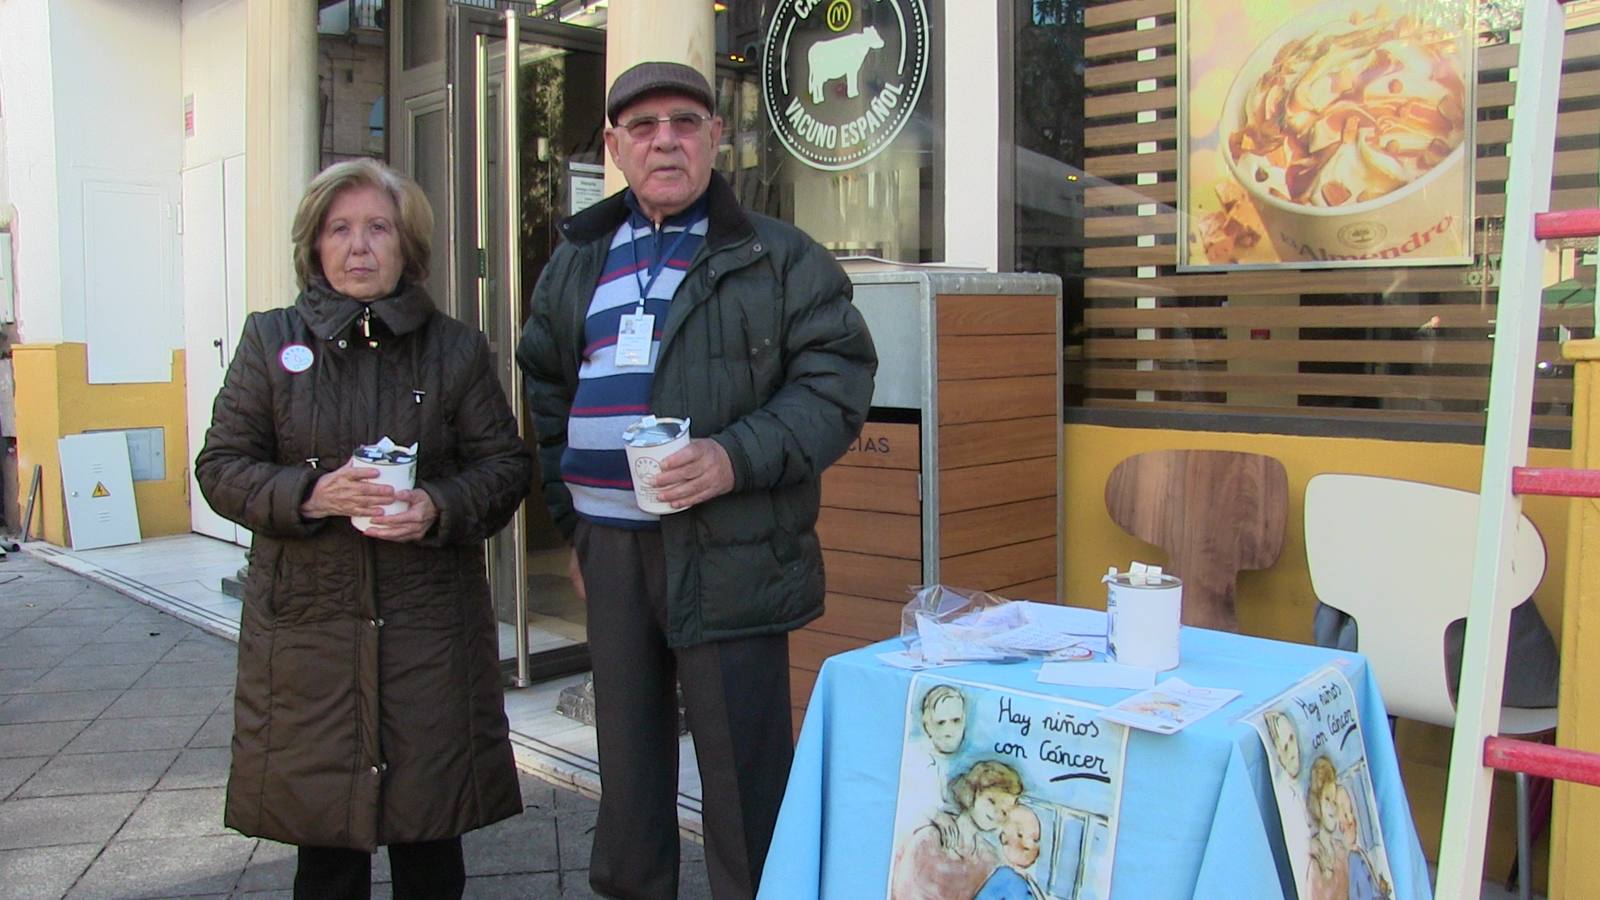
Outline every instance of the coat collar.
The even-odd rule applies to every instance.
[[[436,309],[423,285],[402,283],[391,295],[369,303],[353,299],[337,292],[324,279],[316,278],[297,298],[295,307],[313,333],[321,340],[327,340],[349,328],[365,307],[370,307],[373,314],[395,335],[405,334],[420,328]]]
[[[734,244],[754,235],[754,227],[740,206],[731,187],[721,173],[714,170],[706,192],[702,195],[708,206],[709,218],[706,246],[712,252]],[[602,238],[609,239],[629,216],[633,208],[628,201],[629,190],[625,189],[562,221],[558,226],[565,238],[575,243],[586,244]]]

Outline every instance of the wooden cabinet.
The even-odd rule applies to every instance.
[[[827,589],[826,614],[790,637],[791,693],[796,730],[824,658],[898,634],[901,611],[917,585],[936,583],[991,591],[1012,598],[1059,602],[1058,581],[1062,561],[1060,281],[1055,276],[914,270],[852,274],[857,305],[869,323],[880,358],[871,419],[849,452],[824,474],[818,531],[824,552]]]

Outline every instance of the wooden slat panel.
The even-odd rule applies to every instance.
[[[1178,155],[1176,150],[1167,150],[1148,153],[1131,153],[1106,155],[1093,157],[1087,160],[1084,167],[1086,172],[1093,176],[1107,179],[1122,176],[1133,175],[1146,172],[1175,172],[1178,164]]]
[[[1027,417],[1054,413],[1057,405],[1056,379],[1053,375],[951,381],[941,380],[938,385],[939,425]]]
[[[817,672],[797,667],[790,666],[790,699],[792,708],[803,708],[807,706],[818,676]]]
[[[948,337],[960,335],[1055,334],[1057,320],[1056,297],[1044,295],[939,295],[935,302],[937,334],[941,342]]]
[[[1179,158],[1175,149],[1149,153],[1126,153],[1092,157],[1085,162],[1085,171],[1094,177],[1108,179],[1150,172],[1163,173],[1176,173]],[[1597,153],[1592,148],[1557,152],[1554,158],[1554,176],[1566,176],[1591,174],[1597,171]],[[1505,156],[1486,156],[1478,159],[1474,171],[1475,178],[1480,183],[1505,181],[1509,170],[1510,160]]]
[[[1047,603],[1058,603],[1060,598],[1057,589],[1055,576],[1015,585],[1010,585],[1000,588],[995,592],[1008,599],[1030,600]]]
[[[1153,91],[1126,93],[1086,98],[1084,102],[1086,119],[1117,115],[1125,115],[1147,110],[1169,110],[1174,108],[1178,96],[1176,88],[1161,88]]]
[[[1562,100],[1568,100],[1600,96],[1600,71],[1573,72],[1569,71],[1562,74],[1560,96]],[[1479,85],[1476,96],[1478,109],[1509,106],[1513,103],[1515,94],[1515,82],[1497,82]]]
[[[1054,497],[1058,476],[1055,457],[1049,457],[940,471],[939,476],[939,500],[941,517],[959,511],[1043,497]]]
[[[1061,436],[1059,419],[1053,412],[1051,415],[1003,421],[941,426],[939,430],[939,460],[941,469],[947,470],[999,462],[1054,456]]]
[[[1553,163],[1555,176],[1592,175],[1597,171],[1597,162],[1600,162],[1600,153],[1593,149],[1556,151]],[[1478,158],[1475,173],[1478,182],[1503,181],[1508,177],[1511,160],[1504,156]]]
[[[1110,268],[1119,267],[1176,265],[1178,253],[1176,244],[1160,244],[1149,247],[1125,246],[1093,248],[1087,248],[1084,252],[1084,268]]]
[[[1144,49],[1173,47],[1175,43],[1177,31],[1175,25],[1165,25],[1146,30],[1128,30],[1087,37],[1084,42],[1084,53],[1086,60],[1126,54]]]
[[[1301,340],[1275,336],[1268,340],[1151,340],[1090,338],[1084,341],[1084,356],[1089,359],[1152,360],[1254,360],[1439,364],[1490,364],[1493,346],[1489,340],[1435,340],[1423,339],[1400,341],[1374,340]],[[1538,360],[1556,362],[1562,359],[1560,343],[1542,341],[1538,346]]]
[[[905,603],[910,599],[910,590],[922,582],[922,569],[919,561],[874,556],[851,552],[823,550],[827,591]]]
[[[1049,537],[958,556],[942,558],[940,562],[940,582],[947,585],[984,590],[1054,576],[1057,567],[1055,537]]]
[[[1467,280],[1479,270],[1467,267],[1434,267],[1403,269],[1347,269],[1300,271],[1290,270],[1242,272],[1199,273],[1166,276],[1156,279],[1090,277],[1085,279],[1085,296],[1089,298],[1156,296],[1194,297],[1239,294],[1384,294],[1446,291],[1459,292],[1475,288]]]
[[[1084,325],[1091,329],[1114,328],[1335,327],[1391,327],[1418,328],[1437,318],[1433,328],[1486,328],[1497,314],[1493,305],[1446,304],[1406,305],[1185,307],[1097,309],[1085,310]],[[1592,322],[1593,310],[1586,307],[1546,308],[1541,311],[1541,326],[1548,327],[1563,324],[1576,327]]]
[[[1550,209],[1555,211],[1590,208],[1595,207],[1597,197],[1595,187],[1573,189],[1551,190]],[[1503,216],[1505,197],[1501,192],[1480,193],[1475,206],[1475,216]]]
[[[1085,237],[1131,237],[1148,234],[1161,238],[1162,243],[1169,246],[1176,242],[1176,216],[1168,213],[1149,216],[1125,215],[1097,215],[1084,220]],[[1470,246],[1475,255],[1500,253],[1503,242],[1503,230],[1498,222],[1491,222],[1491,217],[1480,209],[1474,219],[1474,232],[1470,239]],[[1502,195],[1480,195],[1481,200],[1503,201]],[[1165,230],[1159,230],[1151,225],[1158,222],[1169,225]],[[1593,207],[1593,202],[1584,204],[1584,208]],[[1594,199],[1600,199],[1600,193],[1593,193]]]
[[[822,663],[827,657],[861,647],[871,642],[860,639],[828,634],[815,631],[809,628],[803,628],[790,633],[789,639],[791,668],[815,672],[819,671]]]
[[[1100,89],[1122,84],[1135,85],[1141,80],[1156,78],[1175,78],[1177,74],[1177,58],[1174,54],[1150,60],[1112,63],[1087,67],[1084,73],[1085,88]]]
[[[820,510],[817,525],[818,537],[824,549],[853,551],[873,555],[921,561],[921,516],[825,507]]]
[[[1557,138],[1564,138],[1580,135],[1588,136],[1600,133],[1600,109],[1584,109],[1561,112],[1557,117]],[[1501,119],[1476,123],[1474,135],[1477,145],[1505,144],[1510,142],[1512,119]]]
[[[899,633],[901,613],[905,603],[831,593],[826,596],[824,615],[806,626],[812,630],[872,641],[893,637]]]
[[[1089,6],[1084,10],[1084,27],[1091,29],[1125,23],[1133,23],[1142,18],[1173,15],[1176,11],[1176,0],[1123,0],[1118,2]]]
[[[1132,146],[1144,141],[1171,141],[1176,139],[1176,119],[1169,118],[1146,123],[1098,126],[1085,129],[1085,146],[1091,150],[1106,147]]]
[[[1145,216],[1121,216],[1101,215],[1084,218],[1083,224],[1085,238],[1130,237],[1150,234],[1159,235],[1170,235],[1175,233],[1178,222],[1178,215],[1174,212]]]
[[[1176,254],[1186,226],[1176,213],[1177,122],[1177,25],[1138,30],[1135,22],[1174,13],[1178,0],[1118,0],[1093,4],[1084,11],[1091,33],[1085,40],[1085,84],[1095,95],[1085,99],[1085,171],[1092,179],[1131,182],[1137,174],[1154,172],[1161,180],[1151,185],[1092,183],[1083,190],[1085,238],[1114,245],[1085,247],[1083,291],[1089,335],[1082,348],[1089,406],[1115,408],[1216,410],[1217,405],[1194,402],[1141,403],[1095,396],[1096,392],[1138,389],[1215,392],[1245,391],[1285,395],[1304,394],[1481,400],[1487,389],[1481,379],[1435,375],[1344,375],[1288,376],[1225,371],[1231,360],[1486,367],[1493,352],[1486,334],[1492,330],[1497,273],[1482,266],[1198,273],[1175,273]],[[1477,124],[1475,143],[1496,152],[1476,160],[1473,254],[1499,253],[1505,198],[1501,190],[1512,163],[1499,149],[1510,141],[1510,120],[1494,116],[1514,99],[1515,86],[1504,74],[1516,65],[1518,46],[1505,44],[1479,48],[1477,108],[1492,117]],[[1123,308],[1131,298],[1221,298],[1256,295],[1438,295],[1443,304],[1321,307],[1198,307],[1139,310]],[[1600,28],[1566,35],[1561,95],[1567,105],[1591,106],[1600,93]],[[1600,199],[1591,183],[1600,167],[1600,153],[1584,144],[1558,150],[1553,163],[1560,188],[1552,191],[1551,210],[1592,208]],[[1133,340],[1099,335],[1135,328],[1276,329],[1271,340]],[[1414,329],[1426,325],[1450,331],[1433,340],[1298,340],[1299,329],[1321,327]],[[1419,410],[1300,410],[1262,406],[1261,412],[1481,423],[1482,414]],[[1577,141],[1600,134],[1600,108],[1563,110],[1557,118],[1558,136]],[[1593,325],[1592,310],[1577,307],[1544,311],[1542,326],[1567,325],[1586,333]],[[1128,360],[1216,361],[1215,369],[1133,372]],[[1569,380],[1539,380],[1539,398],[1560,401],[1571,393]],[[1150,109],[1164,117],[1148,123],[1098,123]],[[1541,362],[1562,363],[1557,345],[1545,340],[1538,350]],[[1133,239],[1153,235],[1159,244],[1140,248]],[[1540,416],[1559,427],[1570,422],[1564,416]],[[1135,59],[1135,50],[1156,49],[1152,59]],[[1135,153],[1136,146],[1157,142],[1156,152]],[[1158,277],[1129,278],[1134,269],[1151,271]],[[1138,91],[1139,83],[1159,82],[1156,91]]]
[[[946,557],[972,553],[1018,542],[1054,536],[1057,530],[1057,504],[1054,495],[1015,503],[977,508],[940,516],[940,553]]]
[[[1398,423],[1420,422],[1483,426],[1486,418],[1484,412],[1454,412],[1400,408],[1365,408],[1320,406],[1311,411],[1317,418],[1341,418],[1371,420],[1392,420]],[[1219,408],[1217,404],[1180,401],[1143,401],[1119,398],[1088,398],[1083,405],[1094,408],[1168,412],[1193,412],[1215,414]],[[1304,412],[1291,405],[1265,406],[1230,404],[1225,407],[1230,414],[1279,416],[1298,414]],[[1533,426],[1543,428],[1567,428],[1572,421],[1566,416],[1535,415],[1531,418]]]
[[[940,335],[937,349],[938,367],[937,376],[940,380],[974,379],[1048,374],[1055,375],[1060,355],[1060,347],[1056,335],[1050,333],[1033,335]]]
[[[921,465],[920,454],[919,426],[912,424],[895,424],[869,421],[863,428],[862,433],[834,466],[885,468],[907,470],[919,470]]]
[[[1086,209],[1127,208],[1147,204],[1156,204],[1157,208],[1170,207],[1176,202],[1176,184],[1171,180],[1151,185],[1134,186],[1120,185],[1103,185],[1087,188],[1084,193]],[[1551,196],[1551,210],[1591,208],[1596,205],[1596,191],[1593,187],[1553,190]],[[1504,195],[1498,192],[1479,191],[1474,210],[1476,217],[1501,216],[1504,210]]]
[[[1084,192],[1084,203],[1087,208],[1097,208],[1127,206],[1135,206],[1146,203],[1170,206],[1176,202],[1176,183],[1171,181],[1150,185],[1131,186],[1119,185],[1100,185],[1086,188]]]
[[[1096,368],[1085,373],[1085,385],[1092,390],[1158,390],[1224,393],[1234,391],[1268,394],[1375,397],[1400,399],[1417,398],[1484,400],[1488,395],[1487,377],[1380,374],[1259,374],[1203,371],[1190,369],[1146,371]],[[1534,399],[1539,402],[1570,402],[1573,392],[1571,381],[1540,380],[1534,385]]]
[[[882,469],[854,466],[833,466],[823,472],[821,504],[825,507],[918,515],[921,507],[919,494],[920,472],[913,470]]]

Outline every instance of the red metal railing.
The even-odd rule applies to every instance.
[[[1600,786],[1600,754],[1498,736],[1489,736],[1484,743],[1483,764],[1487,767],[1501,770],[1595,786]]]
[[[1593,498],[1600,497],[1600,470],[1555,468],[1513,467],[1512,492],[1518,495],[1538,495]]]

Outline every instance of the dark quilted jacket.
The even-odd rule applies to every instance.
[[[364,305],[318,284],[301,295],[293,308],[251,314],[218,398],[195,474],[215,511],[251,530],[254,537],[240,629],[234,733],[225,822],[242,833],[295,844],[357,848],[452,837],[521,812],[498,666],[497,625],[485,576],[482,542],[506,523],[528,490],[532,467],[480,334],[438,312],[420,286],[371,303],[370,340],[361,332]],[[438,522],[422,542],[401,544],[364,537],[344,518],[305,520],[298,511],[317,477],[345,463],[354,448],[388,435],[401,444],[419,443],[417,481],[439,508]],[[314,360],[306,371],[290,371],[303,365],[283,348],[298,344],[310,349]]]
[[[733,492],[661,519],[668,589],[668,642],[673,646],[788,631],[821,615],[824,592],[822,555],[816,530],[822,471],[844,453],[865,422],[878,360],[865,322],[852,303],[852,286],[837,262],[817,243],[789,224],[741,210],[727,182],[714,172],[708,194],[709,220],[707,238],[670,303],[652,387],[651,408],[656,415],[691,418],[691,436],[713,438],[727,450],[736,477]],[[561,223],[566,242],[558,248],[535,286],[533,310],[516,353],[535,417],[545,498],[557,523],[570,533],[577,520],[558,470],[583,347],[583,323],[612,236],[628,214],[621,192]]]

